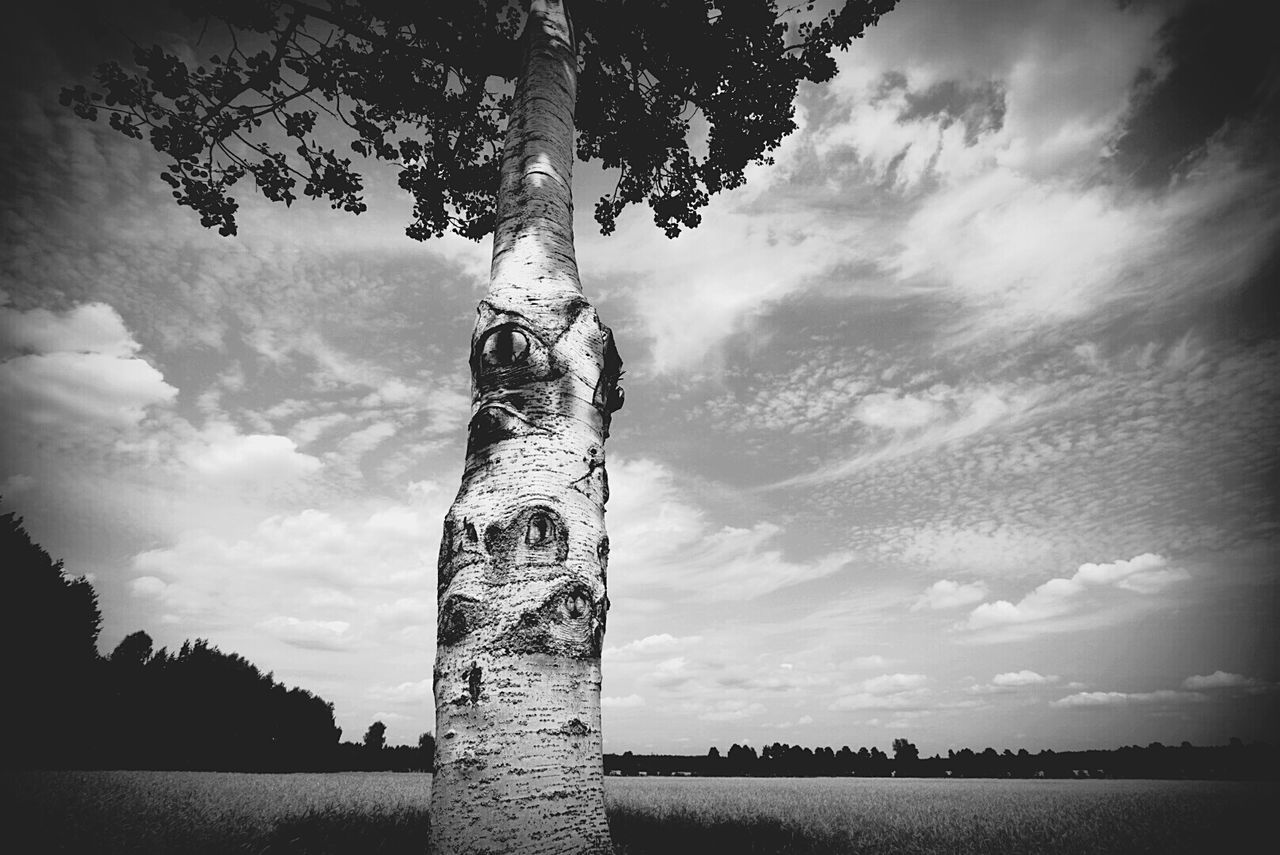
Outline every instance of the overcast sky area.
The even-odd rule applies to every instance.
[[[698,753],[733,743],[880,746],[907,736],[927,755],[958,747],[1036,750],[1280,739],[1279,583],[1280,299],[1280,28],[1264,2],[1052,0],[907,0],[843,55],[836,80],[801,92],[796,131],[742,189],[715,198],[698,230],[668,241],[641,208],[624,213],[615,236],[600,237],[590,211],[614,177],[578,163],[578,257],[585,289],[617,336],[627,397],[609,438],[610,614],[603,658],[605,751]],[[289,210],[242,191],[239,238],[222,238],[172,203],[153,151],[59,107],[56,95],[126,43],[69,4],[52,2],[7,29],[0,169],[0,510],[19,512],[36,542],[94,584],[104,614],[103,653],[139,628],[170,649],[200,637],[332,702],[347,740],[381,718],[394,744],[434,729],[435,576],[441,522],[460,482],[470,401],[466,351],[491,247],[451,237],[419,245],[403,235],[411,204],[388,173],[369,177],[369,212],[356,217],[302,201]],[[133,15],[123,19],[140,43],[192,44],[199,26]]]

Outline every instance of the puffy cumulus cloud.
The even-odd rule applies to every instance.
[[[1238,674],[1218,670],[1208,675],[1194,675],[1185,679],[1182,684],[1184,690],[1198,691],[1224,689],[1236,689],[1255,690],[1263,688],[1267,685],[1263,681]]]
[[[165,382],[161,373],[141,359],[128,359],[92,353],[54,353],[15,357],[0,364],[0,397],[6,401],[8,410],[44,428],[84,431],[101,428],[125,428],[138,424],[144,417],[148,407],[174,400],[178,390]]]
[[[1049,706],[1057,708],[1088,708],[1119,707],[1137,705],[1175,705],[1204,702],[1207,698],[1204,694],[1196,692],[1169,690],[1159,690],[1150,692],[1133,692],[1101,691],[1076,693],[1051,702]]]
[[[844,687],[834,702],[829,705],[828,710],[839,711],[884,709],[886,710],[917,709],[926,704],[930,691],[926,686],[928,678],[923,674],[897,673],[878,676]]]
[[[655,685],[662,688],[672,688],[677,687],[689,681],[693,676],[689,661],[682,656],[665,659],[655,665],[646,678]]]
[[[226,482],[259,481],[272,484],[315,473],[323,466],[318,458],[299,452],[297,443],[285,436],[257,434],[244,435],[227,423],[214,422],[180,452],[187,464],[196,474],[211,481]]]
[[[977,684],[970,687],[968,691],[974,694],[983,695],[1009,693],[1030,687],[1043,687],[1057,684],[1060,678],[1056,675],[1042,675],[1037,672],[1028,670],[1013,672],[1007,672],[995,675],[988,684]]]
[[[8,355],[0,365],[0,400],[11,415],[55,433],[89,433],[106,428],[120,430],[139,425],[150,407],[171,403],[179,391],[165,381],[161,372],[137,355],[140,345],[134,340],[117,311],[104,303],[91,303],[60,312],[38,309],[19,311],[8,307],[0,308],[0,346]]]
[[[712,525],[704,511],[683,494],[672,471],[651,459],[611,462],[610,477],[614,499],[611,503],[612,583],[619,599],[645,601],[665,591],[695,592],[707,600],[751,600],[782,588],[835,574],[850,561],[850,553],[836,552],[808,561],[789,561],[775,545],[783,528],[766,520],[744,527]]]
[[[1043,583],[1016,603],[1006,600],[984,603],[975,608],[960,627],[966,630],[986,632],[992,640],[1003,640],[1112,623],[1146,606],[1140,598],[1121,598],[1114,596],[1117,589],[1140,595],[1152,595],[1190,577],[1185,570],[1169,567],[1167,558],[1147,552],[1132,559],[1105,564],[1083,564],[1071,578],[1056,578]]]
[[[859,684],[861,690],[874,694],[894,694],[920,688],[929,680],[925,675],[904,673],[896,673],[894,674],[887,674],[865,680]]]
[[[29,353],[76,352],[81,353],[95,353],[113,357],[132,357],[141,347],[132,337],[121,317],[112,306],[102,303],[88,303],[76,306],[63,312],[56,312],[42,308],[20,311],[10,307],[0,308],[0,347]]]
[[[650,655],[662,655],[686,649],[702,640],[700,635],[677,637],[667,633],[660,633],[632,641],[616,647],[606,647],[602,655],[608,659],[635,659]]]
[[[995,675],[992,679],[992,684],[997,686],[1014,687],[1046,685],[1057,682],[1059,678],[1055,675],[1042,675],[1034,671],[1024,669],[1016,672],[1006,672]]]
[[[387,704],[408,704],[417,705],[424,701],[430,702],[433,696],[433,680],[429,678],[424,680],[414,681],[406,681],[389,685],[376,685],[370,688],[369,694],[371,699]]]
[[[944,579],[936,582],[924,591],[911,606],[912,611],[927,609],[935,610],[953,608],[981,601],[986,596],[987,588],[984,582],[962,583]]]
[[[288,644],[305,649],[324,650],[342,650],[348,647],[348,631],[351,625],[348,621],[334,620],[326,621],[310,619],[305,620],[290,616],[274,616],[263,621],[258,625],[265,631]]]
[[[229,534],[193,530],[183,533],[173,545],[140,553],[132,561],[136,577],[132,588],[145,605],[199,627],[255,625],[292,639],[338,637],[368,641],[403,627],[415,613],[418,625],[434,625],[435,610],[422,599],[421,590],[430,587],[439,534],[439,508],[410,507],[341,514],[314,509],[266,518],[251,530]],[[351,624],[338,632],[335,620]]]

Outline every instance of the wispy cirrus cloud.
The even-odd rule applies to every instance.
[[[715,600],[748,600],[786,587],[832,575],[848,563],[850,556],[839,550],[808,561],[788,560],[776,540],[783,528],[771,521],[759,521],[747,526],[714,526],[708,521],[706,512],[681,492],[673,472],[652,460],[616,461],[610,468],[611,483],[619,500],[609,507],[614,518],[622,522],[611,527],[611,541],[618,557],[611,575],[628,591],[634,591],[640,600],[657,590],[694,591],[704,598]]]

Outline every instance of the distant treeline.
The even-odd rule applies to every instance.
[[[96,594],[87,579],[69,577],[47,552],[31,541],[19,518],[11,513],[0,516],[0,576],[9,594],[7,614],[0,624],[6,700],[0,707],[0,762],[7,768],[127,768],[247,771],[346,770],[430,770],[434,747],[432,736],[424,733],[416,746],[387,747],[384,723],[374,722],[359,743],[341,742],[331,703],[308,691],[282,685],[241,656],[222,652],[202,639],[185,642],[178,651],[156,650],[145,631],[128,635],[109,656],[100,657],[96,645],[102,622]]]
[[[0,580],[8,593],[0,634],[5,700],[0,706],[0,768],[130,768],[241,771],[431,770],[434,737],[424,732],[415,746],[386,746],[384,723],[374,721],[359,742],[342,742],[330,702],[304,689],[286,687],[238,654],[222,652],[202,639],[184,642],[178,651],[154,650],[152,639],[141,630],[128,636],[105,658],[96,649],[102,621],[96,594],[88,580],[71,576],[30,538],[14,513],[0,515]],[[1265,744],[1201,747],[1131,746],[1108,751],[1041,752],[961,749],[925,759],[907,739],[897,739],[890,756],[877,748],[807,748],[776,743],[762,749],[734,744],[724,756],[714,747],[704,756],[605,754],[605,772],[623,775],[945,777],[1086,777],[1276,779],[1280,752]]]
[[[1280,751],[1264,742],[1246,745],[1234,737],[1227,746],[1199,747],[1184,743],[1176,748],[1155,742],[1145,747],[1129,746],[1116,749],[1060,752],[1045,749],[1033,755],[1025,749],[999,751],[990,747],[978,752],[968,748],[947,751],[947,756],[920,757],[917,747],[905,739],[894,740],[891,756],[877,748],[812,748],[775,743],[758,751],[753,747],[734,744],[724,756],[713,746],[705,756],[606,754],[604,760],[606,774],[787,777],[946,777],[969,778],[1137,778],[1274,780],[1280,777]]]

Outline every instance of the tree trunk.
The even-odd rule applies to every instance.
[[[603,518],[608,492],[603,449],[611,412],[620,406],[619,361],[610,333],[582,294],[573,250],[571,180],[576,63],[572,32],[561,0],[533,0],[525,33],[525,52],[503,156],[489,294],[480,302],[472,344],[473,410],[462,486],[444,522],[438,581],[438,648],[433,677],[437,719],[435,765],[431,801],[431,839],[435,853],[605,853],[612,852],[604,810],[600,700],[600,654],[608,605],[605,582],[608,545]]]

